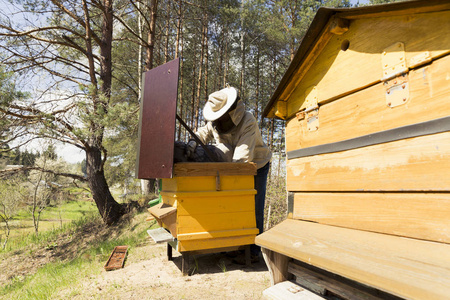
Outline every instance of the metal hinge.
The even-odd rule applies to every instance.
[[[386,89],[386,105],[392,108],[401,105],[405,104],[410,98],[409,93],[410,95],[409,86],[409,78],[407,73],[403,73],[403,74],[391,79],[384,82],[384,85]]]
[[[400,42],[398,42],[386,48],[382,53],[382,63],[383,75],[381,79],[385,87],[385,93],[386,105],[391,108],[405,104],[409,99],[409,86],[408,73],[409,69],[406,63],[404,44]]]
[[[316,86],[311,86],[306,92],[305,104],[306,108],[305,111],[307,123],[307,130],[310,131],[315,131],[319,129],[319,117],[318,94],[318,90]]]
[[[306,96],[305,99],[305,103],[306,109],[303,111],[297,113],[296,116],[298,120],[305,119],[306,117],[307,125],[307,131],[315,131],[319,129],[319,115],[318,96],[318,92],[316,86],[312,86],[305,92]]]
[[[382,53],[382,65],[383,75],[381,81],[385,81],[398,76],[399,75],[408,71],[408,68],[406,64],[405,52],[404,47],[404,43],[398,42],[386,48]]]

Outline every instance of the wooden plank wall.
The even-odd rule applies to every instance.
[[[335,35],[331,40],[290,96],[283,95],[288,102],[288,116],[293,116],[298,111],[305,108],[305,92],[312,86],[317,86],[320,103],[325,103],[329,101],[377,83],[383,75],[382,70],[381,55],[384,49],[397,42],[404,43],[407,63],[425,51],[429,51],[431,58],[438,58],[450,52],[450,27],[448,23],[450,16],[450,11],[437,12],[393,17],[365,18],[351,21],[348,31],[341,35]],[[342,52],[341,45],[345,40],[350,43],[348,50]]]
[[[286,122],[286,151],[310,147],[325,143],[331,143],[386,130],[448,116],[450,111],[450,94],[449,87],[450,55],[436,61],[431,64],[409,72],[410,92],[410,98],[407,104],[391,108],[386,105],[385,97],[386,89],[381,82],[358,92],[321,106],[319,110],[320,130],[308,133],[306,120],[299,120],[295,117]]]
[[[288,102],[288,113],[291,117],[286,124],[286,148],[288,155],[298,150],[347,140],[450,116],[450,27],[438,24],[448,24],[450,10],[436,13],[352,21],[348,32],[341,36],[335,36],[294,91]],[[287,164],[287,190],[294,193],[293,218],[331,225],[450,244],[450,131],[407,138],[348,150],[288,159]],[[429,51],[434,60],[430,63],[409,71],[409,99],[406,104],[391,108],[386,105],[386,88],[380,80],[382,74],[380,54],[384,48],[398,41],[404,42],[407,62],[424,50]],[[304,107],[305,90],[314,85],[318,88],[319,104],[319,130],[308,132],[306,119],[299,120],[293,115]],[[350,40],[350,49],[346,52],[338,50],[343,39]],[[423,34],[408,30],[408,25],[423,30]]]

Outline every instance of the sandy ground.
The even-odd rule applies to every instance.
[[[222,253],[199,255],[191,258],[190,263],[191,268],[196,267],[191,276],[183,276],[181,272],[181,255],[174,250],[173,255],[173,261],[167,261],[166,244],[149,244],[130,251],[123,269],[111,271],[103,271],[96,277],[86,279],[81,285],[74,289],[60,292],[55,298],[60,299],[190,299],[262,299],[262,291],[270,286],[269,274],[263,260],[248,267],[233,263],[231,258]]]
[[[124,268],[107,272],[100,266],[97,274],[84,278],[76,284],[58,292],[49,299],[234,299],[262,299],[262,292],[270,286],[270,280],[269,273],[263,259],[249,267],[236,264],[232,262],[233,258],[221,253],[191,256],[190,263],[191,271],[189,276],[183,276],[181,270],[181,255],[173,250],[173,261],[167,261],[167,243],[156,244],[148,237],[138,247],[130,247]],[[15,277],[22,278],[33,274],[40,268],[49,262],[58,261],[71,261],[86,249],[96,240],[116,239],[120,234],[120,228],[110,228],[101,223],[92,221],[76,232],[66,233],[58,237],[57,247],[26,248],[9,254],[0,259],[0,285],[7,284]],[[137,226],[149,227],[143,220],[146,216],[141,214],[122,227],[133,228]]]

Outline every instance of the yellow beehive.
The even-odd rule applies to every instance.
[[[168,229],[177,240],[176,250],[180,252],[188,252],[212,249],[224,249],[253,244],[258,231],[256,227],[254,199],[256,192],[254,188],[254,176],[256,172],[256,165],[249,163],[179,163],[174,165],[174,178],[162,179],[162,203],[149,210],[159,220],[164,227]]]

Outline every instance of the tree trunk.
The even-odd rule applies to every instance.
[[[195,103],[196,103],[195,98],[196,93],[195,92],[196,85],[193,83],[192,86],[192,90],[191,109],[190,122],[191,128],[195,131],[197,131],[197,129],[198,128],[194,127],[195,121],[194,114],[195,116],[195,108],[196,110]],[[196,82],[195,81],[196,77],[196,70],[195,66],[197,62],[196,63],[196,58],[197,58],[196,54],[194,51],[193,58],[193,69],[192,82]]]
[[[86,150],[86,167],[88,182],[92,195],[103,220],[108,226],[118,221],[124,212],[122,205],[116,202],[110,192],[105,176],[103,167],[106,157],[102,158],[103,141],[104,127],[93,121],[90,126],[90,136]],[[92,95],[96,115],[98,110],[106,114],[107,108],[111,95],[112,75],[112,47],[113,25],[113,7],[112,0],[103,0],[103,10],[102,33],[100,51],[100,75],[101,81],[100,92],[104,96],[100,98],[97,94]],[[104,117],[97,115],[98,118]]]
[[[156,22],[157,14],[158,0],[151,0],[151,8],[150,6],[151,11],[150,26],[148,34],[148,41],[147,54],[146,65],[146,69],[149,70],[153,68],[154,52],[154,48],[156,33]]]
[[[259,114],[259,102],[260,82],[260,51],[258,46],[257,50],[256,57],[256,81],[255,100],[255,107],[254,109],[255,113],[255,117],[258,122]],[[262,120],[263,118],[261,116],[260,127],[262,124]]]
[[[209,49],[208,48],[209,38],[208,34],[209,18],[207,11],[206,12],[206,18],[205,23],[206,21],[205,32],[205,60],[204,67],[205,71],[204,80],[204,99],[207,99],[209,94],[208,91],[208,79],[209,57],[208,53]]]
[[[240,88],[239,86],[240,92],[240,96],[242,100],[243,100],[245,104],[250,99],[246,99],[244,94],[245,90],[244,85],[245,63],[245,31],[241,30],[240,42],[241,54],[241,62],[240,83]],[[245,1],[241,2],[240,10],[240,14],[241,28],[244,28],[244,13],[243,15],[244,9],[244,5]]]
[[[183,41],[182,30],[181,30],[183,22],[182,21],[183,15],[182,4],[182,0],[178,0],[177,23],[176,45],[175,54],[175,58],[178,58],[181,54],[181,58],[183,57]],[[180,59],[180,68],[179,70],[180,74],[179,79],[180,77],[179,84],[179,94],[178,98],[179,102],[179,112],[182,119],[185,119],[184,112],[183,89],[183,60],[184,59]],[[185,133],[182,138],[182,126],[178,125],[178,140],[186,140]]]
[[[122,205],[116,202],[111,194],[105,177],[101,152],[98,148],[91,148],[86,151],[86,168],[88,181],[91,192],[101,216],[104,222],[108,225],[116,223],[124,213]]]
[[[201,46],[201,50],[199,62],[199,70],[197,82],[196,94],[194,110],[193,115],[194,113],[194,125],[195,131],[198,129],[199,121],[200,97],[201,93],[201,85],[203,70],[203,65],[205,52],[206,34],[207,30],[207,26],[206,13],[204,13],[204,15],[202,19],[202,25]]]
[[[164,63],[168,63],[167,62],[169,58],[169,36],[170,18],[170,10],[171,2],[172,1],[168,0],[166,6],[167,4],[166,15],[165,34],[164,56]]]

